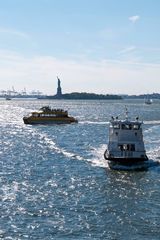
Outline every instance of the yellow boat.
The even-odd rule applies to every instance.
[[[28,116],[23,117],[23,120],[25,124],[65,124],[76,123],[79,121],[73,117],[69,116],[68,115],[68,111],[64,111],[63,109],[52,109],[48,106],[43,106],[45,107],[40,108],[40,110],[36,112],[33,112]]]

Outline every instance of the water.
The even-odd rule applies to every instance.
[[[160,101],[155,102],[151,105],[146,105],[140,100],[120,101],[69,101],[17,100],[6,101],[0,99],[0,126],[1,130],[0,136],[0,239],[57,239],[83,239],[140,240],[152,239],[158,240],[160,235],[160,129]],[[133,169],[123,169],[111,170],[102,156],[106,147],[108,136],[108,123],[111,115],[124,115],[124,105],[127,105],[132,117],[138,116],[144,120],[144,137],[147,154],[150,159],[146,170],[140,171]],[[48,104],[53,107],[68,109],[70,114],[78,118],[79,123],[70,125],[34,126],[24,125],[22,119],[25,114]]]

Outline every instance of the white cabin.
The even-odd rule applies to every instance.
[[[145,149],[143,140],[142,127],[142,123],[144,122],[139,121],[137,117],[135,121],[129,121],[127,116],[125,120],[118,120],[118,118],[115,119],[112,117],[109,128],[109,139],[108,148],[105,152],[104,155],[105,159],[112,161],[131,163],[139,161],[144,161],[148,160]]]

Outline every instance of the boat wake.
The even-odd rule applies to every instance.
[[[67,151],[63,148],[58,147],[54,141],[49,138],[48,137],[48,136],[43,135],[43,139],[52,150],[56,151],[56,153],[62,154],[66,157],[72,159],[78,160],[85,161],[89,163],[93,166],[95,167],[108,168],[108,162],[104,159],[103,155],[106,147],[106,145],[102,145],[97,149],[98,148],[93,148],[91,149],[91,153],[93,157],[91,158],[86,158],[78,155],[74,153],[70,152]]]
[[[61,154],[68,158],[73,158],[79,160],[84,160],[83,157],[80,156],[74,153],[69,152],[67,151],[63,148],[57,146],[55,142],[46,135],[45,134],[41,134],[41,136],[43,140],[51,150],[55,150],[53,151],[59,154]]]
[[[80,121],[79,124],[89,124],[87,125],[91,124],[94,125],[92,124],[99,125],[105,125],[110,123],[106,121],[107,122],[101,121],[103,122],[97,121]]]
[[[52,138],[46,133],[39,132],[38,129],[27,126],[28,130],[27,131],[31,133],[33,137],[34,138],[38,138],[41,145],[44,149],[44,147],[49,149],[50,150],[54,153],[61,154],[65,157],[74,160],[78,160],[87,162],[91,164],[92,166],[97,167],[108,168],[108,163],[104,158],[104,152],[106,148],[106,144],[100,145],[99,149],[91,146],[90,145],[89,152],[87,150],[86,156],[87,157],[78,155],[77,153],[66,150],[64,147],[59,146],[53,138]]]
[[[154,120],[152,121],[144,121],[144,124],[153,125],[160,125],[160,121],[158,120]]]
[[[108,163],[109,162],[105,160],[104,157],[104,152],[106,148],[106,145],[104,144],[102,145],[98,148],[92,148],[91,152],[93,156],[91,159],[87,159],[87,162],[91,163],[92,166],[96,167],[107,168],[109,167]]]

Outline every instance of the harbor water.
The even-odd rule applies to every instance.
[[[146,240],[150,239],[155,240],[160,239],[160,101],[156,100],[150,105],[145,105],[143,100],[122,100],[88,101],[20,99],[13,99],[9,101],[1,99],[0,104],[1,111],[0,116],[0,228],[0,239],[29,239],[34,240],[41,239],[48,240],[52,239],[59,240],[80,239],[97,240],[101,239],[114,240]],[[129,110],[131,118],[138,116],[144,122],[143,129],[144,142],[149,160],[146,169],[135,169],[131,167],[127,169],[119,166],[116,170],[110,169],[103,155],[107,145],[109,120],[113,116],[125,117],[125,104]],[[63,108],[79,120],[78,124],[60,125],[24,125],[23,116],[46,105],[56,108]]]

